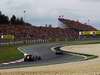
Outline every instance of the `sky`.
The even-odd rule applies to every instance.
[[[60,23],[57,20],[58,16],[60,15],[64,15],[65,18],[77,21],[78,20],[83,23],[91,24],[91,25],[96,27],[96,28],[100,29],[100,22],[99,17],[100,19],[99,13],[100,15],[100,8],[99,10],[100,4],[100,0],[0,0],[0,10],[6,15],[10,17],[14,14],[18,17],[23,17],[25,21],[26,21],[34,25],[40,26],[38,25],[53,24],[51,25],[56,26]],[[26,11],[26,13],[23,12]]]

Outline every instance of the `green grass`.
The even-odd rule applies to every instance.
[[[24,55],[18,50],[17,51],[17,47],[13,46],[4,46],[0,47],[0,63],[7,62],[15,60],[22,58],[23,58]]]

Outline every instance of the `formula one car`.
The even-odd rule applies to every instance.
[[[64,54],[62,50],[56,50],[55,54],[58,55],[63,55]]]
[[[33,56],[30,54],[26,54],[28,55],[25,55],[24,59],[25,63],[27,61],[37,61],[41,60],[41,57],[39,56]]]

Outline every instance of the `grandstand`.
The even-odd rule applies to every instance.
[[[60,17],[60,18],[57,19],[64,24],[66,28],[68,28],[78,31],[94,31],[98,30],[90,25],[84,24],[83,24],[78,21],[71,20]]]
[[[66,19],[62,17],[59,17],[58,19],[62,24],[63,22],[63,27],[59,26],[62,28],[67,28],[68,30],[68,28],[75,31],[77,33],[79,33],[79,35],[78,35],[80,40],[86,40],[86,39],[90,40],[90,39],[94,40],[95,38],[95,40],[100,39],[100,31],[99,31],[95,28],[90,25],[79,23],[81,22],[77,21]],[[75,33],[74,36],[76,36]]]
[[[79,32],[82,31],[96,31],[97,29],[89,25],[81,24],[83,23],[73,21],[71,20],[65,19],[60,17],[59,19],[58,17],[58,21],[62,23],[63,25],[62,29],[61,27],[55,27],[57,28],[51,27],[45,27],[39,26],[41,27],[34,26],[27,23],[23,24],[0,24],[0,36],[6,35],[10,35],[14,36],[14,41],[29,40],[44,40],[53,41],[57,41],[72,40],[77,40],[79,37]],[[0,41],[7,41],[7,38],[6,40],[2,38],[0,38]]]

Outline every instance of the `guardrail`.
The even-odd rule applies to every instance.
[[[48,40],[45,40],[40,39],[36,40],[28,40],[16,41],[4,42],[0,42],[0,46],[8,45],[12,45],[23,44],[37,44],[44,43],[48,43]]]

